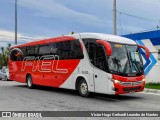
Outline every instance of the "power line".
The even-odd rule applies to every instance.
[[[153,19],[144,17],[142,17],[135,15],[126,13],[119,11],[115,11],[120,14],[121,14],[132,17],[140,19],[151,22],[155,22],[158,23],[156,22],[160,23],[160,20]]]
[[[136,18],[147,21],[156,23],[160,23],[160,20],[152,19],[144,17],[137,16],[132,14],[125,13],[120,11],[116,11],[118,14],[119,12],[119,21],[121,33],[122,35],[123,28],[122,30],[122,25],[121,16],[124,15]],[[142,32],[147,32],[148,31],[160,29],[159,28],[158,24],[157,26],[152,28],[146,29],[142,31],[136,32],[130,32],[130,34]],[[126,30],[125,29],[125,31],[126,31]],[[128,30],[128,32],[129,32],[129,31]]]
[[[156,27],[151,28],[141,31],[130,33],[132,34],[136,33],[147,32],[153,30],[158,30],[159,28],[158,24]]]

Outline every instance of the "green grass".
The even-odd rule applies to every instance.
[[[145,86],[145,88],[153,89],[157,89],[160,90],[160,83],[147,83]]]

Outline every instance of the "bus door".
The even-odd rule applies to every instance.
[[[108,82],[107,77],[108,79],[107,74],[107,62],[104,49],[102,45],[98,43],[94,42],[93,43],[89,43],[89,47],[88,51],[87,49],[90,60],[91,64],[92,62],[93,68],[93,72],[95,87],[95,92],[102,93],[107,93],[107,80]]]

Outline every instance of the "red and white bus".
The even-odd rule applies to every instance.
[[[90,92],[102,93],[107,94],[120,94],[143,91],[145,83],[143,64],[141,56],[139,52],[139,48],[140,48],[146,51],[146,57],[149,58],[149,51],[145,46],[140,46],[133,40],[117,36],[105,34],[95,33],[79,33],[81,34],[76,34],[64,36],[43,40],[36,41],[10,47],[9,68],[10,79],[27,84],[28,87],[31,88],[35,85],[39,85],[70,89],[78,90],[81,95],[87,97]]]

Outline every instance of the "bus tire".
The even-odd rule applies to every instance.
[[[33,89],[33,84],[31,75],[28,75],[26,79],[27,85],[27,87],[31,89],[32,87]]]
[[[81,79],[79,83],[78,89],[79,93],[82,97],[89,97],[89,94],[87,82],[86,83],[85,79]]]

